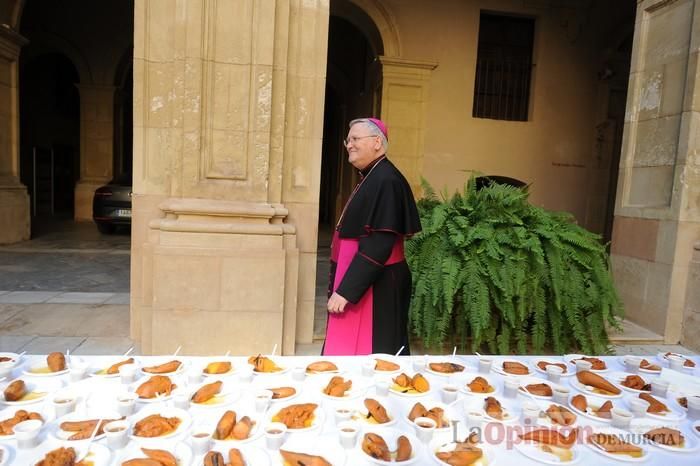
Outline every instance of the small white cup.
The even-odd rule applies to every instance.
[[[420,372],[424,371],[428,363],[428,359],[427,355],[425,356],[413,356],[412,359],[412,366],[414,371],[416,372]]]
[[[352,417],[352,413],[353,411],[351,407],[345,406],[338,406],[334,411],[334,417],[336,425],[340,426],[343,422],[350,421]]]
[[[628,428],[630,426],[633,416],[631,412],[627,410],[620,408],[612,408],[610,412],[611,412],[611,426],[614,427],[624,429]]]
[[[285,424],[277,422],[272,422],[265,427],[265,435],[266,447],[271,450],[278,450],[284,442],[285,437],[287,432],[287,428]]]
[[[546,366],[547,379],[554,383],[559,383],[562,375],[564,373],[564,369],[562,367],[551,364]]]
[[[509,398],[514,398],[517,396],[520,385],[520,380],[516,378],[512,377],[506,377],[504,380],[504,397]]]
[[[494,359],[490,357],[486,357],[482,356],[483,357],[479,357],[478,364],[478,372],[481,373],[486,374],[490,372],[492,366],[493,360]]]
[[[363,376],[370,377],[374,375],[374,370],[376,365],[376,361],[374,359],[370,358],[363,361],[361,367],[361,372]]]
[[[679,371],[683,371],[683,368],[685,363],[685,359],[683,357],[676,355],[672,354],[667,356],[667,359],[669,363],[669,368],[673,370]]]
[[[642,358],[638,356],[629,355],[624,359],[626,371],[631,374],[638,374],[639,370],[642,360]]]
[[[584,359],[579,359],[575,361],[575,363],[577,372],[587,371],[591,371],[592,367],[593,366],[591,362],[583,360]]]
[[[556,386],[551,388],[553,393],[552,398],[553,402],[567,407],[570,393],[570,389],[566,387],[562,386]]]
[[[22,449],[33,448],[38,445],[38,437],[44,422],[37,420],[27,420],[16,424],[13,428],[18,447]]]
[[[245,366],[244,367],[240,367],[238,371],[238,378],[240,383],[246,383],[246,384],[251,382],[253,377],[253,372],[252,368]]]
[[[76,407],[77,399],[77,395],[67,392],[65,393],[59,393],[55,395],[52,399],[52,405],[55,412],[56,418],[62,417],[74,411]]]
[[[11,379],[11,373],[14,368],[17,364],[13,361],[7,361],[5,362],[0,362],[0,378],[6,377],[5,378]]]
[[[201,383],[203,379],[203,373],[201,368],[193,368],[188,369],[187,376],[187,383],[190,385],[195,385]]]
[[[132,415],[134,411],[137,397],[139,397],[134,393],[122,393],[117,395],[116,400],[116,405],[117,411],[120,416],[126,417]]]
[[[457,398],[458,394],[458,390],[459,390],[457,386],[452,384],[447,384],[442,387],[441,391],[441,395],[443,403],[448,404],[453,403]]]
[[[127,436],[129,425],[128,421],[120,420],[116,420],[105,425],[103,429],[105,434],[108,446],[113,450],[123,448],[128,442],[128,436]]]
[[[538,406],[533,403],[529,401],[525,401],[522,405],[523,422],[530,425],[536,425],[541,410]]]
[[[347,420],[338,424],[339,440],[342,447],[346,449],[351,449],[355,447],[359,433],[360,429],[358,423],[354,421]]]
[[[259,390],[255,392],[255,410],[258,412],[264,412],[268,408],[270,404],[274,394],[271,390],[263,389],[264,390]]]
[[[467,427],[470,429],[483,429],[487,421],[483,413],[477,411],[472,407],[467,407],[466,404],[469,400],[465,399],[465,417],[467,421]]]
[[[203,455],[207,453],[210,449],[212,436],[210,432],[207,432],[201,429],[196,429],[190,436],[190,442],[192,446],[193,451],[195,455]]]
[[[650,403],[644,399],[638,398],[631,398],[628,403],[629,407],[630,407],[630,411],[634,417],[645,417]]]
[[[129,384],[134,382],[136,374],[137,368],[135,364],[124,364],[118,368],[119,375],[120,377],[121,383],[125,384]]]
[[[697,420],[695,419],[700,419],[700,396],[687,396],[687,404],[688,408],[687,415],[690,419]]]
[[[89,364],[81,358],[76,357],[72,357],[69,366],[69,378],[71,382],[76,382],[82,380],[86,375]]]
[[[668,390],[670,383],[666,380],[657,378],[651,382],[652,394],[653,395],[664,398],[667,396]]]
[[[379,396],[387,396],[389,393],[390,382],[385,379],[381,379],[376,381],[375,387],[375,391],[378,397]]]
[[[182,390],[178,390],[173,392],[172,396],[173,402],[174,407],[179,409],[188,410],[190,406],[191,402],[191,396],[192,396],[189,392]]]
[[[296,367],[292,369],[291,374],[293,380],[297,381],[302,382],[305,380],[306,376],[305,368],[301,367]]]
[[[416,437],[423,443],[429,443],[432,439],[437,425],[434,419],[426,417],[418,417],[413,421],[414,427],[416,433]]]

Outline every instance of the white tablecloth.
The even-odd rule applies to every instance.
[[[390,392],[388,396],[377,396],[375,382],[381,379],[389,380],[391,376],[382,373],[368,377],[362,376],[362,364],[369,357],[274,357],[275,362],[288,371],[277,375],[254,375],[250,383],[240,383],[240,373],[249,367],[246,357],[226,358],[233,363],[234,373],[222,379],[235,401],[228,405],[204,408],[192,406],[188,412],[192,420],[179,436],[158,441],[157,447],[183,451],[189,448],[190,436],[195,430],[210,429],[227,409],[250,414],[262,424],[269,422],[270,418],[284,403],[317,402],[326,415],[323,425],[306,434],[287,434],[289,442],[300,442],[319,451],[331,451],[344,458],[347,466],[370,464],[357,449],[345,450],[339,445],[334,413],[337,406],[344,405],[361,407],[365,398],[375,398],[387,407],[391,416],[399,419],[390,427],[414,435],[414,429],[405,416],[418,400],[428,409],[442,402],[440,388],[448,383],[462,386],[478,375],[477,357],[457,355],[453,360],[451,356],[428,356],[430,362],[452,361],[466,366],[465,373],[446,377],[423,370],[432,387],[429,393],[418,397],[407,397]],[[81,398],[76,411],[78,417],[92,418],[115,410],[117,394],[134,389],[136,385],[123,385],[118,377],[111,378],[88,376],[79,381],[73,381],[70,374],[55,376],[28,375],[25,370],[45,364],[45,356],[25,356],[0,385],[1,390],[12,379],[21,378],[43,390],[50,390],[51,394],[39,402],[22,406],[26,410],[40,412],[46,421],[40,435],[40,445],[30,450],[19,449],[15,440],[0,439],[10,458],[6,464],[33,465],[45,452],[64,444],[54,437],[58,427],[51,401],[55,392],[68,391],[79,394]],[[292,379],[292,369],[320,360],[329,360],[337,364],[343,377],[353,379],[355,399],[335,401],[321,394],[321,388],[330,375],[312,375],[299,382]],[[522,420],[517,421],[489,430],[490,439],[485,448],[493,465],[530,465],[543,464],[527,457],[494,434],[522,428]],[[266,413],[255,413],[254,394],[262,388],[282,385],[296,386],[300,393],[294,399],[274,402]],[[700,465],[698,453],[673,453],[647,444],[648,456],[642,464],[669,465]],[[183,371],[172,378],[182,390],[195,390],[187,374],[198,372],[209,362],[223,359],[221,357],[177,357],[186,364]],[[242,445],[230,445],[258,458],[262,466],[269,457],[269,464],[277,466],[282,464],[280,453],[266,449],[264,435]],[[468,423],[465,414],[465,403],[474,405],[475,397],[460,390],[457,401],[449,408],[449,416],[458,420],[458,433],[461,440],[467,435]],[[623,464],[623,462],[609,459],[579,443],[575,448],[579,464]],[[523,394],[508,400],[503,395],[503,376],[492,370],[488,375],[499,388],[497,397],[519,415],[522,402],[529,401]],[[136,404],[136,412],[127,420],[135,421],[148,410],[172,409],[174,400]],[[118,356],[80,357],[90,365],[89,374],[123,359]],[[112,452],[104,466],[119,465],[129,452],[137,451],[139,443],[132,439],[125,449]],[[625,372],[620,357],[600,357],[608,364],[609,372],[600,374],[613,379],[613,374]],[[416,465],[437,464],[427,445],[419,444]],[[692,442],[700,445],[700,436],[692,434],[691,421],[686,418],[676,424]],[[395,358],[400,362],[402,371],[410,375],[414,373],[413,362],[424,356]],[[541,357],[511,357],[529,364],[536,379],[546,380],[545,374],[535,370],[535,361]],[[141,367],[160,363],[173,357],[137,357],[136,364]],[[608,425],[579,416],[577,425],[601,428]],[[10,417],[17,407],[1,405],[0,420]],[[624,391],[620,402],[636,397],[636,393]],[[191,465],[202,465],[202,456],[193,456]],[[562,377],[562,385],[569,386],[574,377]],[[675,393],[666,401],[677,407],[673,400],[682,393]],[[644,379],[649,381],[657,376],[641,373]],[[539,404],[545,408],[552,402],[540,399]],[[656,364],[661,363],[656,357],[646,357]],[[95,442],[106,447],[106,438]],[[552,361],[562,357],[545,356]],[[696,364],[700,364],[700,358],[692,357]],[[579,393],[572,386],[571,395]],[[700,373],[689,371],[696,378]],[[445,439],[452,436],[446,431]],[[202,383],[215,380],[203,379]],[[497,364],[500,357],[494,356]],[[145,376],[139,372],[137,378]]]

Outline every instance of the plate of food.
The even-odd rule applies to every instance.
[[[236,373],[238,368],[233,363],[233,358],[224,357],[208,360],[203,366],[201,372],[204,377],[227,377]]]
[[[325,376],[319,381],[318,391],[323,397],[332,401],[339,401],[357,398],[365,394],[368,387],[360,378],[351,379],[350,374],[344,373],[339,375]]]
[[[649,451],[647,446],[638,442],[634,443],[630,442],[630,433],[623,430],[611,427],[593,427],[590,431],[586,433],[585,445],[597,453],[603,456],[620,461],[633,462],[641,462],[646,461],[649,456]]]
[[[43,401],[50,393],[58,389],[63,385],[59,379],[36,379],[29,378],[25,379],[16,379],[5,384],[2,388],[2,395],[0,395],[0,402],[12,406],[18,406],[27,405]]]
[[[499,388],[500,384],[495,378],[488,375],[476,374],[467,374],[460,378],[458,385],[460,387],[460,391],[468,395],[482,396],[488,396],[498,394],[500,390]]]
[[[14,426],[23,421],[34,419],[39,420],[46,423],[48,417],[46,415],[43,408],[33,407],[26,409],[24,407],[12,406],[13,407],[8,407],[0,411],[0,441],[6,440],[10,440],[14,438]]]
[[[527,392],[535,398],[546,400],[551,400],[553,393],[553,387],[561,387],[561,385],[557,384],[534,377],[522,377],[519,379],[520,383],[518,390],[522,396],[527,396]]]
[[[470,372],[475,369],[458,363],[451,356],[443,356],[432,358],[426,365],[426,371],[434,375],[450,377],[449,376],[464,374],[466,372]]]
[[[0,466],[5,466],[11,463],[8,462],[12,459],[12,453],[10,447],[5,445],[0,444]]]
[[[646,375],[643,377],[637,374],[630,374],[622,372],[613,372],[605,376],[610,380],[620,387],[627,391],[634,393],[651,393],[651,381]]]
[[[33,465],[45,461],[40,464],[74,464],[75,459],[83,453],[85,448],[89,448],[87,455],[81,464],[87,464],[91,466],[108,466],[111,464],[112,454],[110,449],[102,445],[96,443],[77,445],[70,445],[54,440],[41,443],[38,447],[24,451],[18,451],[17,461],[21,464]]]
[[[183,466],[192,464],[193,456],[192,452],[189,446],[183,442],[178,442],[172,446],[163,447],[159,445],[157,448],[145,448],[138,444],[131,443],[124,449],[118,452],[117,460],[115,464],[120,465],[131,460],[141,459],[143,460],[148,459],[153,460],[163,465],[173,465]]]
[[[571,396],[570,403],[571,410],[578,414],[595,421],[607,423],[611,423],[611,409],[621,402],[619,401],[613,401],[609,399],[605,399],[594,396],[589,396],[581,394]]]
[[[263,432],[263,423],[261,418],[261,414],[255,412],[249,408],[237,407],[237,409],[230,409],[225,411],[213,422],[209,422],[202,428],[204,431],[212,434],[212,438],[215,444],[220,447],[224,445],[241,444],[252,442],[261,436]]]
[[[23,374],[36,377],[52,377],[62,375],[69,372],[69,366],[67,365],[65,356],[59,352],[52,352],[44,359],[34,359],[30,361],[23,371]]]
[[[141,369],[142,373],[146,375],[154,375],[171,376],[183,372],[185,368],[185,364],[181,360],[174,357],[161,357],[153,359],[149,359],[147,365],[145,362]]]
[[[351,406],[351,414],[350,418],[363,424],[373,426],[377,425],[386,426],[393,426],[397,421],[400,410],[390,399],[383,399],[381,402],[372,398],[366,398],[362,401],[356,400]]]
[[[554,403],[540,405],[545,415],[538,418],[538,424],[548,427],[558,428],[567,427],[571,427],[577,425],[578,415],[569,408],[565,406]]]
[[[286,373],[290,368],[283,366],[273,359],[273,357],[269,357],[258,354],[258,355],[248,357],[248,363],[252,369],[254,374],[261,375],[278,375]]]
[[[622,390],[616,385],[606,378],[598,374],[591,371],[582,371],[576,373],[576,377],[570,380],[570,385],[580,392],[606,398],[619,398],[623,396]]]
[[[303,384],[291,381],[285,377],[276,377],[269,376],[265,377],[259,378],[252,383],[256,390],[268,390],[272,392],[272,397],[271,401],[274,403],[281,402],[287,402],[295,399],[303,393]]]
[[[436,432],[440,432],[449,431],[452,427],[451,421],[458,420],[458,416],[454,413],[452,408],[442,403],[425,401],[425,403],[417,402],[410,406],[409,410],[405,412],[404,420],[412,426],[413,422],[420,417],[427,417],[434,420],[436,423]]]
[[[444,466],[449,466],[453,464],[464,464],[472,466],[485,466],[493,463],[495,458],[494,451],[474,441],[470,441],[469,438],[459,442],[447,441],[443,438],[434,438],[428,445],[430,456],[437,465]]]
[[[309,442],[307,438],[296,436],[289,436],[277,452],[270,453],[278,458],[279,463],[283,464],[298,465],[312,465],[317,464],[328,465],[344,465],[346,461],[346,455],[345,451],[338,442],[337,436],[325,435],[319,437],[313,442]],[[251,463],[257,466],[258,463]]]
[[[151,439],[158,440],[170,438],[185,432],[188,430],[191,422],[191,415],[186,411],[178,408],[164,407],[157,407],[153,406],[142,410],[135,414],[133,419],[130,433],[133,440],[147,440]]]
[[[119,377],[119,368],[124,365],[131,364],[135,364],[134,358],[123,358],[111,360],[103,364],[97,366],[90,369],[88,373],[90,376],[97,377],[103,377],[110,378]]]
[[[419,460],[422,454],[422,445],[415,436],[393,428],[376,427],[365,429],[359,440],[357,448],[363,459],[377,465],[384,466],[393,466],[399,463],[403,465],[414,464]]]
[[[390,382],[389,392],[392,394],[404,397],[420,397],[428,395],[432,389],[431,385],[427,378],[420,373],[415,373],[412,376],[402,372]]]
[[[580,354],[568,354],[563,357],[573,372],[577,371],[576,370],[576,360],[583,360],[592,363],[591,371],[597,373],[603,373],[609,370],[606,362],[599,358]]]
[[[676,403],[684,410],[687,411],[688,409],[688,399],[691,398],[697,398],[700,403],[700,395],[687,395],[677,394],[675,395],[674,395]]]
[[[684,359],[684,367],[688,369],[693,369],[696,365],[694,361],[687,356],[679,353],[671,352],[664,353],[658,353],[657,358],[668,366],[668,356],[673,355]]]
[[[665,399],[646,393],[642,393],[638,395],[638,397],[648,402],[647,415],[651,418],[668,422],[679,422],[686,418],[686,412],[678,405],[670,399]]]
[[[267,453],[260,447],[248,445],[241,445],[233,447],[229,445],[217,445],[208,452],[205,456],[205,462],[208,455],[211,459],[211,462],[206,464],[222,465],[227,464],[241,465],[270,466],[270,459]]]
[[[144,403],[157,403],[169,400],[177,386],[169,376],[163,375],[152,375],[140,379],[129,387],[129,392],[137,394],[137,401]]]
[[[401,370],[401,361],[396,357],[392,355],[379,353],[377,354],[373,354],[369,356],[370,360],[374,360],[374,370],[375,374],[380,374],[390,375],[399,373]]]
[[[639,372],[649,374],[659,374],[662,368],[660,364],[650,358],[642,358],[639,368]],[[630,355],[624,355],[626,356],[621,356],[618,360],[621,365],[626,368],[626,363],[627,359],[636,356]]]
[[[490,396],[483,399],[477,398],[466,398],[463,404],[465,411],[470,410],[483,414],[488,421],[503,423],[508,423],[516,421],[519,417],[519,412],[515,401],[500,399],[493,396]]]
[[[286,425],[289,432],[306,432],[321,428],[325,421],[325,412],[317,403],[309,402],[292,404],[288,403],[279,406],[275,406],[268,411],[268,422],[280,422]]]
[[[199,384],[191,391],[190,402],[193,407],[212,408],[218,408],[233,403],[240,397],[241,393],[231,382],[224,380],[216,380],[208,379],[205,383]]]
[[[566,364],[563,359],[545,358],[539,358],[535,360],[533,366],[536,371],[545,375],[547,366],[552,365],[562,368],[563,372],[560,376],[565,377],[571,376],[575,374],[575,368],[571,368],[571,366]]]
[[[527,362],[509,358],[494,358],[492,365],[492,370],[498,374],[512,376],[525,376],[532,375],[532,370]]]
[[[305,371],[307,375],[328,374],[339,373],[340,371],[336,363],[326,360],[320,360],[311,363],[305,367]]]
[[[73,412],[56,420],[49,425],[49,429],[50,435],[61,442],[72,443],[83,441],[88,441],[99,422],[99,426],[95,437],[95,441],[105,437],[104,426],[110,422],[123,419],[118,413],[104,413],[104,416],[96,417],[92,417]]]
[[[689,435],[681,429],[679,425],[672,423],[665,423],[661,422],[651,423],[647,420],[643,419],[634,419],[629,430],[633,433],[639,435],[646,441],[663,450],[679,453],[688,453],[696,451],[700,448],[700,442],[696,437]]]
[[[558,429],[534,429],[524,433],[516,432],[517,438],[513,441],[515,448],[522,454],[538,462],[555,465],[562,464],[573,464],[580,460],[581,455],[579,450],[576,446],[576,442],[579,431],[578,429],[565,431]]]

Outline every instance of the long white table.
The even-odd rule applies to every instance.
[[[407,418],[407,414],[417,401],[429,408],[442,405],[441,388],[447,384],[463,386],[479,374],[476,356],[428,356],[430,362],[452,361],[467,367],[464,372],[447,376],[421,370],[430,383],[431,390],[419,396],[404,396],[391,391],[385,396],[377,395],[376,381],[390,379],[398,374],[376,373],[369,377],[362,374],[362,364],[370,357],[272,357],[285,371],[280,374],[253,375],[248,383],[245,375],[250,369],[246,357],[228,357],[234,371],[222,377],[225,395],[220,404],[204,407],[191,405],[176,436],[164,439],[146,441],[133,439],[123,448],[108,450],[106,438],[95,440],[95,466],[115,466],[130,458],[145,456],[138,453],[141,445],[174,451],[184,462],[181,466],[202,464],[202,456],[191,454],[192,433],[213,430],[222,413],[230,409],[241,415],[249,415],[256,423],[253,438],[245,442],[216,442],[212,447],[225,454],[232,447],[239,448],[254,466],[281,465],[282,459],[277,451],[267,449],[262,429],[283,405],[305,402],[317,403],[319,408],[314,427],[307,432],[287,434],[288,447],[324,455],[336,466],[372,465],[359,449],[343,449],[339,443],[334,409],[341,406],[362,411],[364,398],[374,398],[384,405],[396,421],[388,428],[414,435],[414,428]],[[89,366],[86,377],[78,381],[69,373],[58,375],[31,374],[31,370],[45,365],[45,356],[25,356],[0,385],[1,390],[13,379],[21,378],[34,390],[48,394],[37,402],[18,405],[6,403],[0,394],[0,421],[12,416],[18,408],[41,413],[45,421],[36,448],[20,449],[15,439],[0,436],[0,446],[6,451],[5,464],[34,465],[47,452],[60,446],[73,445],[79,448],[86,443],[62,441],[52,402],[57,395],[69,393],[79,396],[76,411],[68,416],[75,420],[116,416],[116,400],[119,395],[131,391],[148,377],[139,371],[136,382],[124,385],[119,377],[94,376],[95,372],[123,359],[119,356],[101,356],[81,357]],[[531,465],[544,464],[523,455],[510,441],[524,427],[521,417],[510,422],[482,424],[485,451],[490,465]],[[478,409],[483,405],[483,398],[461,390],[455,402],[446,407],[449,419],[456,421],[458,437],[462,441],[474,424],[466,417],[466,411]],[[208,362],[221,361],[223,357],[177,357],[185,367],[171,377],[181,392],[190,393],[197,388],[194,378]],[[669,452],[652,445],[644,445],[648,453],[642,464],[667,465],[699,465],[698,450],[694,452]],[[294,398],[274,401],[264,413],[255,410],[255,396],[260,390],[280,386],[294,386],[298,393]],[[126,419],[133,424],[148,413],[178,414],[173,397],[152,402],[138,402],[134,413]],[[503,389],[504,375],[496,372],[494,367],[487,377],[497,386],[496,397],[518,418],[524,401],[532,401],[523,394],[505,399]],[[341,374],[307,375],[302,381],[292,379],[293,370],[321,360],[328,360],[337,364]],[[337,400],[320,393],[331,375],[340,375],[354,382],[349,397]],[[621,460],[609,459],[580,442],[574,448],[577,464],[624,464]],[[435,440],[429,445],[417,441],[414,465],[440,464],[434,459],[432,448],[441,441]],[[532,382],[545,381],[547,375],[535,369],[535,360],[562,360],[555,356],[508,357],[527,364],[532,369]],[[700,432],[692,433],[693,420],[684,418],[672,424],[680,428],[691,443],[700,446]],[[603,376],[613,379],[625,371],[620,357],[602,357],[609,369]],[[395,358],[401,366],[400,372],[414,374],[414,362],[420,362],[423,356]],[[579,415],[576,424],[584,429],[601,429],[609,425]],[[135,356],[136,364],[141,367],[157,364],[174,358]],[[625,390],[622,397],[612,401],[623,405],[638,394]],[[579,393],[571,384],[574,377],[562,377],[561,385],[570,387],[572,396]],[[445,443],[453,437],[452,428],[435,435]],[[675,399],[683,393],[672,393],[666,402],[678,410]],[[700,370],[687,370],[685,374],[700,378]],[[537,399],[538,404],[545,409],[552,401]],[[648,382],[657,375],[639,373]],[[216,380],[206,377],[198,385]],[[361,420],[362,428],[375,428]],[[662,363],[654,357],[646,357],[656,364]],[[660,422],[646,418],[635,422]],[[503,359],[494,355],[496,365]],[[691,357],[699,366],[700,358]]]

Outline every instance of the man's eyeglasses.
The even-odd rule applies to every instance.
[[[356,136],[352,136],[348,138],[343,139],[343,142],[345,146],[346,146],[352,143],[352,144],[356,144],[358,140],[366,138],[375,137],[379,137],[376,135],[370,135],[366,136],[362,136],[358,137]]]

